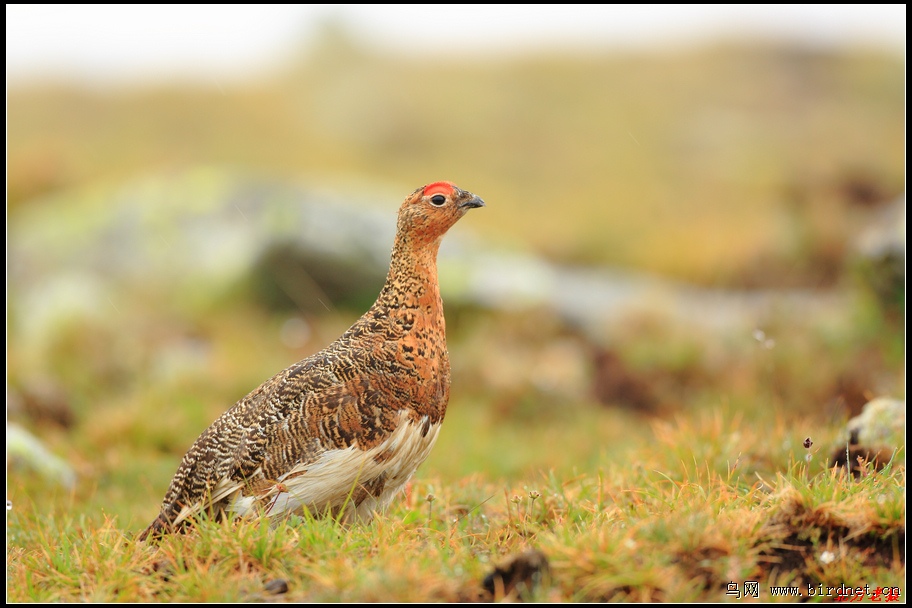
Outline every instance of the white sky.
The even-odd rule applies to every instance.
[[[825,46],[862,43],[905,52],[906,4],[872,5],[486,5],[31,5],[7,4],[7,79],[14,79],[49,73],[96,80],[138,80],[153,77],[208,75],[228,76],[244,74],[272,64],[307,42],[317,25],[331,18],[345,22],[354,33],[376,46],[414,54],[472,54],[499,53],[549,46],[619,47],[685,44],[722,37],[755,36],[795,39]]]

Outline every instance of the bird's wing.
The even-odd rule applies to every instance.
[[[284,370],[253,391],[213,423],[197,440],[184,457],[162,505],[162,516],[173,525],[206,508],[225,509],[225,500],[240,491],[242,495],[266,498],[277,483],[292,473],[306,471],[309,464],[316,463],[327,452],[354,448],[357,452],[377,446],[391,435],[400,423],[398,400],[395,390],[389,388],[389,379],[381,373],[350,374],[350,361],[343,365],[335,359],[315,356],[304,360]]]
[[[296,403],[304,400],[308,392],[319,388],[320,382],[308,383],[306,370],[314,365],[310,359],[305,359],[274,376],[238,402],[210,425],[198,438],[184,456],[163,501],[159,520],[174,525],[205,508],[218,505],[238,489],[263,477],[262,466],[270,440]],[[290,387],[287,379],[291,374],[298,378]]]

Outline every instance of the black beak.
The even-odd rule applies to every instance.
[[[480,197],[472,195],[474,196],[470,199],[462,202],[457,206],[460,208],[467,208],[465,209],[483,207],[486,206],[484,202]]]

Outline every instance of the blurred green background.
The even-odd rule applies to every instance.
[[[270,375],[333,341],[373,300],[383,281],[396,210],[404,196],[424,183],[449,179],[488,202],[452,230],[441,272],[454,374],[448,422],[428,465],[446,480],[478,472],[510,480],[550,469],[569,473],[651,437],[650,420],[721,408],[762,424],[801,415],[837,426],[876,394],[904,397],[905,49],[873,44],[831,44],[717,32],[685,42],[623,46],[536,44],[486,51],[441,18],[432,25],[439,45],[472,47],[472,54],[425,52],[428,25],[416,48],[383,46],[340,17],[320,19],[276,61],[236,76],[134,76],[130,81],[86,79],[77,74],[21,75],[7,81],[7,417],[36,435],[75,471],[74,500],[86,511],[103,508],[133,529],[150,521],[183,452],[214,418]],[[46,492],[53,483],[14,466],[9,494]],[[228,36],[214,25],[200,36]]]

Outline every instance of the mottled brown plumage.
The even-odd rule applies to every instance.
[[[197,440],[184,457],[170,485],[159,514],[139,539],[179,529],[196,513],[279,516],[306,508],[315,515],[328,514],[366,520],[390,501],[429,453],[445,414],[449,395],[450,377],[442,303],[437,282],[436,257],[443,234],[470,209],[484,204],[480,198],[447,182],[436,182],[414,191],[401,206],[388,276],[375,304],[334,343],[272,377],[217,419]]]

